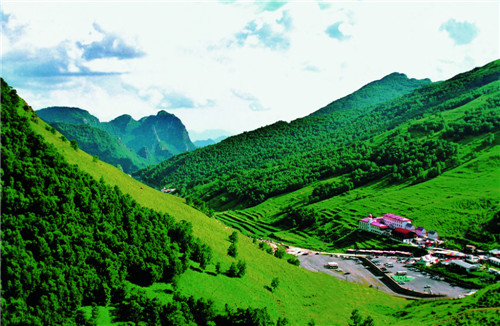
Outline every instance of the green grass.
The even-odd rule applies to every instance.
[[[212,299],[221,310],[225,304],[235,307],[266,307],[274,320],[285,315],[291,325],[302,325],[314,319],[317,325],[345,325],[353,309],[357,307],[364,316],[371,315],[376,321],[376,325],[404,324],[407,320],[402,320],[392,313],[404,309],[408,301],[401,298],[394,297],[370,287],[342,281],[322,273],[313,273],[289,264],[262,251],[247,237],[240,235],[238,245],[238,259],[244,259],[247,264],[247,274],[242,278],[229,278],[224,275],[215,275],[190,269],[181,277],[178,285],[182,294]],[[58,133],[54,134],[45,129],[45,122],[32,123],[33,129],[44,137],[49,142],[55,145],[61,154],[72,164],[76,164],[82,169],[97,179],[103,178],[108,183],[120,187],[123,192],[128,193],[140,204],[171,215],[179,220],[183,219],[192,223],[195,234],[214,249],[214,261],[222,264],[223,269],[227,269],[229,265],[234,259],[226,255],[229,244],[228,237],[234,230],[216,219],[212,219],[185,204],[183,199],[164,194],[137,181],[108,164],[93,161],[91,156],[81,151],[72,149],[68,141],[63,143]],[[274,232],[275,236],[311,245],[323,243],[303,232]],[[166,302],[170,300],[170,285],[162,284],[156,284],[142,290],[149,296]],[[238,214],[238,218],[245,217],[251,227],[257,230],[266,230],[260,221],[267,216],[266,212],[256,210]],[[100,307],[98,323],[103,325],[111,323],[112,309]],[[266,290],[274,277],[280,278],[280,285],[274,293]],[[291,194],[297,202],[309,191],[305,189],[302,193]],[[422,325],[431,324],[435,321],[427,318]],[[284,196],[278,199],[284,203],[288,199]],[[209,266],[208,271],[213,271],[213,266]]]

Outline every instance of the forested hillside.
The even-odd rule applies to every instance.
[[[128,115],[123,115],[109,122],[101,122],[87,111],[78,108],[58,107],[51,107],[37,111],[37,114],[70,140],[75,140],[82,149],[91,154],[97,156],[104,161],[114,165],[129,173],[133,172],[152,164],[156,164],[176,154],[195,149],[183,124],[177,117],[164,111],[160,111],[156,116],[148,116],[137,121]]]
[[[398,73],[393,73],[377,81],[372,82],[353,93],[335,101],[309,115],[310,116],[315,116],[326,115],[341,110],[346,110],[366,108],[376,105],[409,93],[417,88],[427,85],[432,82],[428,79],[419,80],[415,79],[409,79],[406,75]]]
[[[479,320],[485,324],[498,323],[498,286],[491,286],[464,300],[425,302],[409,302],[403,298],[393,297],[372,287],[342,281],[322,273],[309,272],[267,253],[249,239],[183,204],[182,199],[155,191],[106,164],[95,160],[52,131],[2,79],[2,285],[2,325],[230,325],[345,325],[356,312],[358,320],[370,315],[376,325],[448,325],[467,324]],[[237,259],[226,254],[229,244],[235,245]],[[192,222],[176,222],[167,211],[179,221],[183,218]],[[377,305],[365,305],[374,301]]]
[[[431,178],[460,163],[461,140],[470,135],[481,135],[497,131],[499,126],[498,97],[500,70],[500,62],[496,61],[485,66],[457,76],[450,80],[421,87],[412,92],[380,104],[366,108],[350,104],[351,109],[337,110],[330,114],[300,119],[288,123],[282,122],[229,138],[216,145],[176,156],[156,166],[149,167],[136,174],[141,180],[158,187],[167,185],[181,190],[181,194],[199,197],[220,209],[248,207],[260,203],[269,198],[296,190],[317,181],[342,176],[337,183],[316,191],[319,197],[338,194],[376,179],[386,178],[389,183],[398,183],[407,180],[418,182]],[[468,111],[451,121],[444,121],[441,114],[473,102],[480,102],[481,106]],[[421,122],[408,128],[398,128],[404,124],[431,116],[435,117],[428,122]]]
[[[204,269],[212,260],[212,249],[195,237],[190,223],[174,221],[172,217],[140,206],[128,195],[123,194],[119,188],[107,185],[103,179],[97,181],[74,165],[69,165],[57,151],[31,130],[27,118],[18,114],[19,108],[27,111],[34,122],[38,123],[37,116],[2,79],[2,129],[2,171],[2,258],[2,325],[76,325],[95,324],[97,306],[116,306],[115,318],[119,321],[145,322],[166,325],[184,325],[196,323],[234,324],[239,322],[250,323],[258,318],[271,321],[265,310],[242,309],[217,312],[210,301],[185,297],[177,293],[168,303],[161,303],[144,298],[141,294],[130,292],[128,284],[149,286],[156,282],[169,283],[174,291],[179,277],[193,263]],[[81,310],[82,306],[92,306],[92,320]]]

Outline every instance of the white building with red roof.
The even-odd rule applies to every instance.
[[[407,218],[396,215],[394,214],[388,213],[383,215],[383,223],[392,229],[399,228],[405,228],[405,227],[407,223],[411,223],[411,220]]]

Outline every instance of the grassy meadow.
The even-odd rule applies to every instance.
[[[426,316],[418,320],[421,325],[430,325],[449,318],[444,312],[428,318],[430,309],[436,304],[407,306],[411,301],[381,292],[371,287],[342,281],[322,273],[313,273],[292,265],[261,250],[250,238],[240,235],[238,245],[238,255],[236,259],[227,256],[228,238],[234,229],[216,219],[210,218],[184,203],[183,199],[162,193],[139,182],[112,166],[95,159],[81,150],[74,150],[68,141],[63,141],[58,133],[52,133],[44,121],[30,122],[33,129],[56,147],[70,164],[75,164],[97,179],[103,178],[108,184],[118,186],[124,193],[128,193],[140,204],[158,211],[168,213],[178,220],[185,220],[192,223],[195,235],[199,237],[214,250],[213,263],[220,262],[223,270],[238,259],[244,259],[247,265],[246,275],[242,278],[230,278],[222,274],[215,276],[213,264],[204,273],[194,266],[181,276],[178,286],[182,294],[206,298],[214,301],[220,310],[227,304],[233,307],[266,307],[273,319],[284,316],[293,325],[303,325],[314,319],[316,325],[345,325],[353,309],[358,308],[363,316],[373,316],[376,325],[407,325],[416,323],[414,317]],[[347,214],[347,225],[354,224],[360,215],[375,211],[375,206],[381,211],[397,202],[402,208],[398,213],[412,217],[408,212],[410,207],[415,204],[416,195],[433,183],[426,183],[409,187],[404,185],[385,189],[385,193],[377,199],[374,192],[381,186],[376,184],[358,189],[345,196],[313,204],[332,217],[341,214]],[[297,192],[277,197],[260,205],[242,212],[225,212],[227,224],[232,216],[243,220],[233,225],[246,233],[269,235],[291,242],[302,243],[315,247],[322,246],[322,242],[304,232],[293,232],[281,231],[273,224],[277,220],[272,214],[290,202],[301,203],[309,194],[312,189],[304,188]],[[456,175],[467,177],[467,169],[477,169],[484,159],[490,160],[498,156],[492,148],[456,171],[449,171],[438,178],[446,178],[449,173],[450,186],[458,194],[465,191],[453,182],[460,182]],[[158,283],[146,288],[130,284],[130,291],[142,291],[151,297],[168,302],[172,296],[171,285]],[[98,325],[114,324],[112,318],[112,308],[99,307]],[[444,299],[441,304],[449,305],[450,312],[463,311],[461,300],[450,301]],[[279,277],[280,285],[273,293],[268,289],[274,277]],[[478,184],[478,191],[496,191],[493,178],[489,189],[485,189],[483,183]],[[495,170],[493,169],[484,175],[491,178]],[[456,206],[456,198],[449,203],[450,208]],[[428,196],[432,198],[432,193],[427,189]],[[20,109],[21,115],[29,114]],[[90,307],[85,307],[86,312],[90,313]],[[421,198],[423,207],[426,199]],[[436,187],[434,193],[440,192]],[[405,311],[412,310],[410,315]],[[415,199],[409,199],[413,194]]]
[[[158,211],[167,213],[179,220],[192,222],[194,234],[212,247],[214,254],[214,262],[220,262],[224,271],[231,263],[243,258],[247,265],[246,275],[242,278],[231,278],[221,274],[216,276],[209,272],[215,267],[209,266],[206,272],[200,272],[195,266],[183,274],[178,285],[182,294],[212,299],[221,310],[227,304],[233,307],[266,307],[273,319],[284,316],[294,325],[305,324],[311,320],[315,321],[317,325],[345,325],[353,309],[357,307],[363,315],[372,315],[380,325],[393,324],[396,320],[387,313],[402,308],[408,303],[405,299],[394,297],[370,287],[342,281],[324,274],[310,272],[288,263],[261,250],[250,238],[240,235],[238,245],[238,253],[237,260],[226,255],[230,243],[227,238],[234,230],[215,219],[211,219],[195,209],[184,204],[184,199],[162,193],[139,182],[112,166],[103,162],[94,160],[92,156],[80,150],[74,150],[68,141],[62,141],[59,133],[52,134],[43,121],[31,122],[32,128],[55,146],[70,164],[76,164],[83,170],[97,179],[103,178],[109,185],[117,185],[124,193],[128,193],[140,204]],[[170,285],[156,284],[149,288],[132,287],[160,300],[169,300]],[[100,324],[107,324],[110,319],[109,312],[105,309],[101,309],[99,318]],[[272,292],[267,289],[275,277],[279,278],[280,284],[276,291]],[[376,302],[376,305],[364,305],[358,298],[363,298],[368,302]],[[23,110],[19,110],[20,114],[27,115]]]

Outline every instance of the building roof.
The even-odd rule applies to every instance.
[[[370,222],[371,218],[367,217],[367,218],[360,219],[360,221],[368,223]]]
[[[428,231],[429,236],[430,235],[435,234],[437,234],[437,231],[432,230]]]
[[[417,227],[417,231],[423,231],[426,229],[423,227]]]
[[[414,233],[413,231],[402,228],[395,228],[393,231],[397,233],[403,234],[405,235],[410,233]]]
[[[383,218],[387,218],[400,221],[403,222],[411,222],[411,220],[407,218],[399,216],[396,215],[391,213],[384,214]]]
[[[489,259],[490,261],[494,261],[498,263],[500,263],[500,259],[494,257],[490,257]]]
[[[468,263],[461,260],[452,260],[451,263],[467,269],[476,268],[478,268],[478,266],[471,264]]]
[[[388,226],[384,224],[382,224],[376,221],[373,222],[369,224],[371,225],[382,229],[388,228]]]

